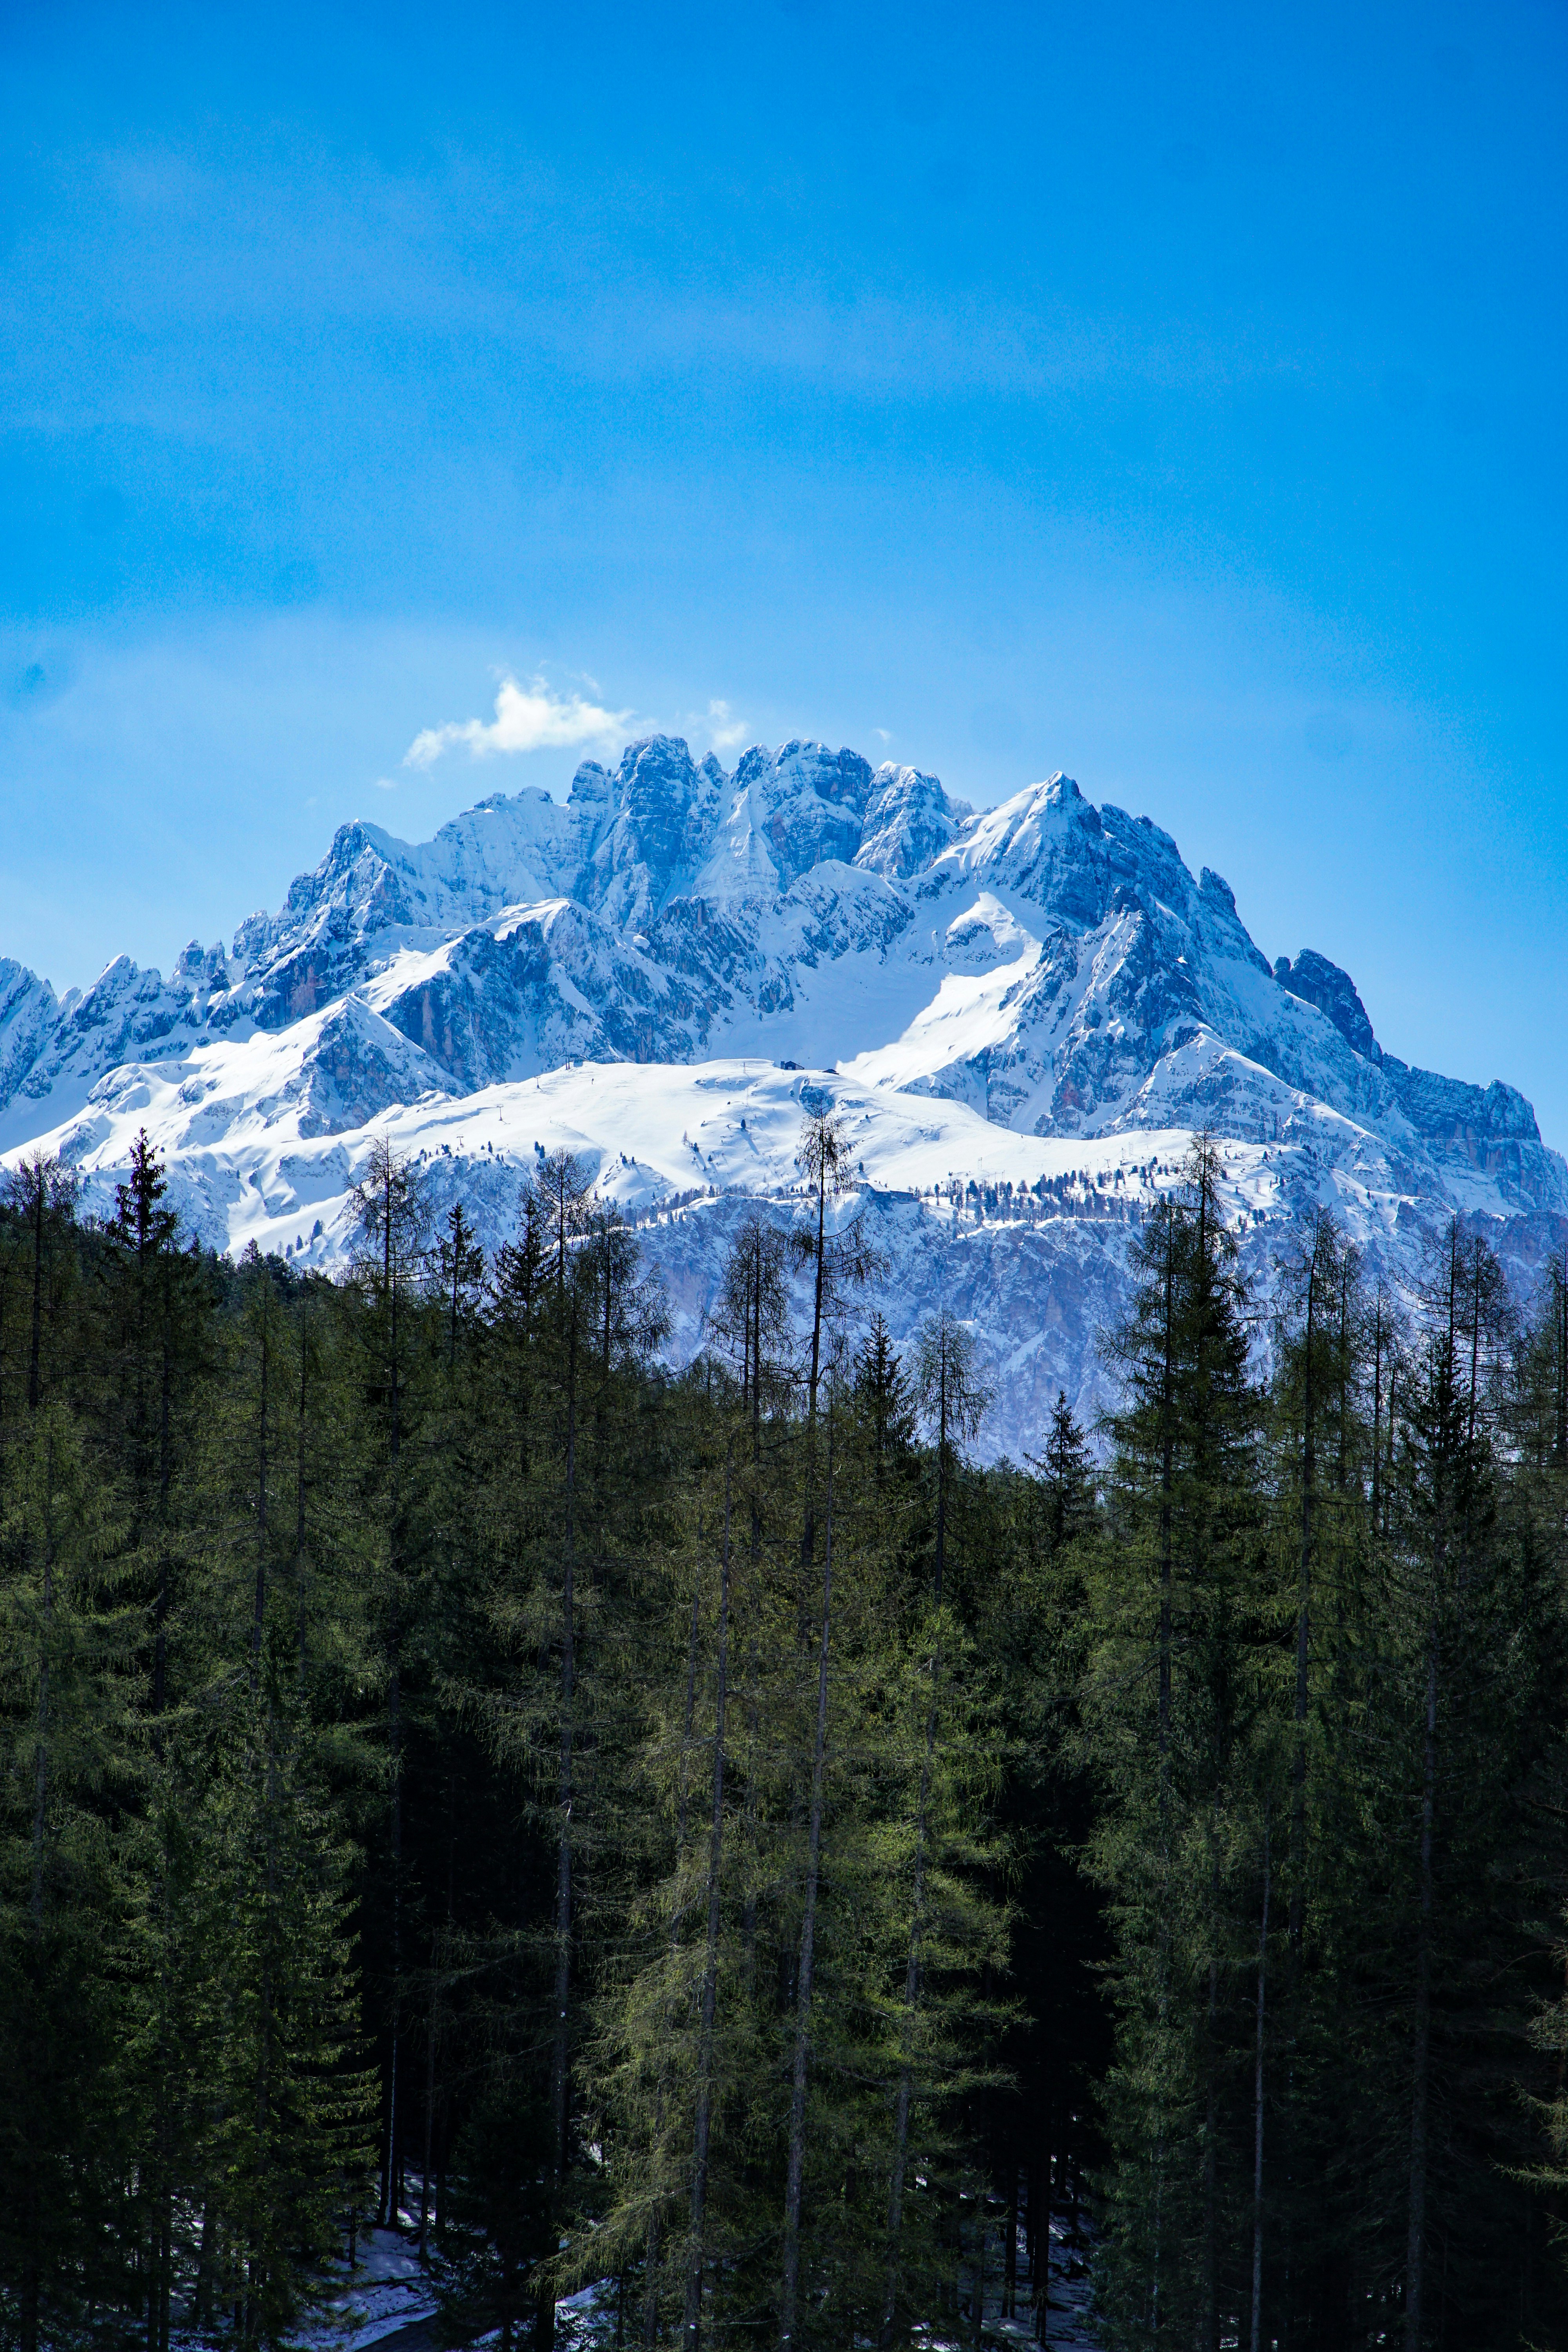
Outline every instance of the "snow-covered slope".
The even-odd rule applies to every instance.
[[[535,1150],[570,1143],[639,1219],[673,1294],[676,1353],[693,1349],[728,1231],[758,1193],[788,1215],[802,1100],[835,1099],[852,1124],[863,1182],[841,1212],[877,1222],[891,1267],[881,1302],[899,1334],[941,1297],[974,1319],[1001,1379],[989,1449],[1026,1450],[1058,1383],[1087,1407],[1099,1390],[1093,1329],[1124,1296],[1130,1233],[1199,1126],[1226,1139],[1237,1230],[1264,1281],[1285,1222],[1316,1199],[1334,1202],[1372,1257],[1403,1283],[1454,1212],[1479,1219],[1525,1282],[1568,1234],[1568,1165],[1542,1143],[1529,1103],[1501,1082],[1483,1089],[1410,1068],[1382,1050],[1350,977],[1310,950],[1271,966],[1253,943],[1220,877],[1190,874],[1169,835],[1053,777],[977,815],[929,776],[806,741],[745,752],[732,775],[671,738],[630,745],[614,771],[585,762],[563,806],[537,791],[493,795],[415,847],[368,824],[345,826],[277,914],[248,918],[229,950],[192,943],[167,979],[118,959],[89,991],[59,1001],[30,971],[0,961],[0,1148],[58,1150],[81,1168],[90,1203],[107,1208],[138,1127],[158,1140],[188,1220],[218,1246],[274,1245],[330,1265],[345,1248],[348,1191],[376,1132],[425,1155],[437,1201],[464,1190],[499,1240]]]

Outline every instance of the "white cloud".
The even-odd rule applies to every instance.
[[[448,749],[464,743],[475,758],[549,748],[568,748],[620,736],[633,713],[611,711],[575,694],[565,699],[553,694],[542,677],[535,677],[526,688],[509,677],[502,679],[496,697],[494,719],[489,723],[476,719],[422,730],[405,755],[404,765],[426,769]]]
[[[745,721],[733,719],[729,704],[724,699],[713,699],[709,704],[706,724],[713,748],[720,751],[731,749],[745,740],[747,730]]]
[[[396,789],[395,780],[384,776],[375,779],[376,788],[386,791],[392,791]]]

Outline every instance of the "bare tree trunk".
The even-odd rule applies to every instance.
[[[156,1897],[162,1926],[160,1958],[161,1983],[158,2063],[160,2111],[156,2136],[158,2150],[148,2320],[152,2352],[168,2352],[171,2186],[170,2125],[164,2086],[167,2079],[168,1955],[171,1937],[168,1925],[169,1804],[166,1785],[162,1791],[160,1865]],[[157,1598],[153,1710],[154,1758],[161,1768],[163,1760],[163,1718],[166,1694],[169,1563],[168,1523],[172,1467],[172,1357],[165,1267],[161,1364]]]
[[[263,2165],[269,2165],[270,2081],[274,2016],[270,1928],[262,1947],[259,1990],[261,2032],[256,2102],[258,2147]],[[278,1790],[274,1716],[269,1704],[267,1714],[265,1793],[266,1844],[266,1916],[270,1924],[277,1918],[276,1848]],[[249,2272],[254,2282],[264,2284],[267,2274],[259,2260],[253,2257]]]
[[[688,1818],[687,1763],[691,1745],[695,1710],[696,1680],[702,1578],[694,1578],[689,1633],[683,1731],[679,1763],[676,1856],[677,1885],[684,1855]],[[644,2314],[644,2342],[647,2352],[652,2352],[657,2342],[658,2314],[658,2263],[661,2232],[661,2213],[656,2197],[650,2214],[647,2244]],[[654,2132],[656,2152],[662,2131],[664,2114],[664,2083],[661,2075],[657,2095]],[[671,1914],[669,1949],[672,1960],[679,1942],[682,1911],[679,1902]]]
[[[391,1669],[388,1688],[388,1734],[391,1762],[390,1843],[392,1923],[392,1990],[385,2173],[384,2180],[381,2220],[384,2226],[398,2226],[399,2093],[399,2051],[401,2022],[401,1874],[402,1853],[401,1758],[402,1733],[398,1636],[395,1604]]]
[[[799,2223],[804,2157],[805,2118],[825,1773],[831,1609],[834,1460],[830,1392],[826,1507],[825,1559],[805,1891],[799,1954],[795,2061],[787,2164],[780,2338],[782,2347],[794,2346],[799,2268]]]
[[[1415,2035],[1405,2300],[1405,2335],[1407,2352],[1421,2352],[1425,2210],[1426,2190],[1431,1991],[1431,1928],[1433,1904],[1433,1857],[1438,1685],[1438,1630],[1435,1601],[1429,1632],[1419,1866]]]
[[[47,1851],[49,1718],[49,1673],[54,1601],[53,1489],[54,1454],[52,1436],[45,1444],[45,1521],[43,1563],[43,1612],[40,1636],[39,1677],[36,1726],[35,1778],[30,1906],[33,1937],[41,1969]],[[37,2179],[29,2177],[25,2187],[24,2255],[19,2314],[21,2352],[39,2352],[41,2273],[38,2252],[40,2217]]]
[[[384,1171],[383,1224],[383,1283],[389,1318],[388,1363],[390,1403],[389,1459],[391,1483],[388,1559],[391,1608],[389,1630],[388,1731],[391,1772],[390,1813],[392,1933],[392,1991],[386,2155],[382,2219],[395,2229],[400,2207],[401,2132],[399,2070],[402,1909],[401,1696],[400,1670],[401,1617],[398,1581],[401,1570],[401,1404],[398,1349],[398,1281],[393,1261],[393,1166],[389,1156]]]
[[[1265,1820],[1263,1895],[1258,1949],[1256,2032],[1252,2273],[1250,2352],[1260,2352],[1263,2232],[1264,2077],[1266,1979],[1271,1870],[1269,1818],[1266,1808]]]
[[[700,2336],[700,2305],[704,2254],[705,2206],[708,2175],[718,1950],[721,1912],[731,1546],[731,1446],[726,1466],[718,1645],[711,1822],[708,1885],[707,1944],[701,1995],[697,2102],[690,2205],[690,2232],[683,2334],[687,2352],[698,2352]]]
[[[896,2097],[894,2147],[889,2191],[887,2267],[881,2341],[885,2347],[891,2342],[896,2314],[899,2276],[899,2249],[908,2157],[909,2127],[912,2089],[913,2031],[919,1995],[923,1924],[926,1822],[933,1772],[938,1688],[942,1655],[940,1646],[932,1657],[932,1690],[928,1714],[926,1744],[917,1815],[910,1931],[904,1992],[904,2051]]]
[[[762,1540],[761,1480],[761,1356],[763,1262],[761,1239],[752,1240],[754,1328],[751,1399],[752,1444],[752,1477],[750,1501],[751,1567],[753,1591],[760,1591]],[[760,1639],[754,1620],[747,1651],[745,1710],[749,1759],[755,1758],[759,1731],[758,1680]],[[753,1985],[755,1969],[756,1902],[754,1874],[748,1870],[742,1905],[742,1943],[747,1989]],[[745,1849],[749,1856],[755,1853],[755,1769],[750,1763],[747,1770]],[[803,1565],[808,1562],[813,1547],[811,1476],[814,1465],[808,1461],[805,1530],[803,1538]]]
[[[558,1774],[558,1843],[555,1932],[554,2032],[552,2074],[552,2120],[554,2128],[552,2223],[563,2189],[567,2167],[569,2120],[569,2017],[573,1883],[572,1814],[574,1795],[575,1409],[577,1322],[574,1303],[570,1315],[568,1339],[567,1444],[562,1632],[562,1710]],[[535,2336],[541,2352],[549,2352],[554,2337],[554,2290],[547,2284],[542,2293]]]
[[[1217,2352],[1219,2334],[1218,2314],[1217,2112],[1217,2023],[1219,1911],[1219,1870],[1217,1828],[1218,1798],[1216,1793],[1211,1811],[1209,1828],[1210,1877],[1210,1946],[1204,2046],[1206,2107],[1203,2178],[1205,2221],[1205,2345],[1207,2352]]]
[[[158,1524],[158,1561],[154,1619],[155,1629],[153,1701],[154,1757],[161,1765],[163,1752],[162,1721],[164,1709],[167,1664],[167,1622],[169,1601],[167,1510],[171,1472],[171,1370],[168,1335],[165,1328],[162,1354],[160,1423],[160,1486]]]
[[[974,2281],[972,2310],[973,2343],[973,2352],[982,2352],[984,2331],[985,2273],[988,2231],[984,2191],[981,2187],[976,2193],[976,2241]]]
[[[253,1615],[250,1646],[250,1687],[253,1702],[258,1696],[267,1600],[268,1429],[270,1319],[264,1289],[261,1299],[257,1524],[257,1551]]]
[[[1051,2125],[1055,2108],[1055,2096],[1047,2099],[1043,2161],[1037,2163],[1030,2183],[1030,2219],[1033,2240],[1031,2257],[1031,2281],[1034,2292],[1037,2341],[1043,2346],[1048,2344],[1051,2246],[1050,2220],[1053,2201]]]
[[[431,1981],[426,2051],[424,2126],[417,2252],[421,2264],[426,2261],[430,2174],[432,2156],[439,1980],[437,1935],[433,1927],[430,1945]]]
[[[1295,1743],[1292,1762],[1289,1931],[1292,1969],[1298,1980],[1301,1970],[1304,1922],[1306,1744],[1309,1685],[1310,1584],[1313,1534],[1312,1517],[1316,1464],[1312,1389],[1312,1360],[1316,1297],[1318,1233],[1315,1228],[1310,1269],[1303,1365],[1303,1441],[1296,1673],[1294,1706]]]
[[[32,1843],[31,1913],[35,1939],[42,1937],[47,1843],[49,1719],[49,1675],[54,1609],[53,1486],[54,1449],[52,1434],[45,1442],[45,1519],[43,1558],[43,1600],[35,1758],[35,1802]]]
[[[931,1661],[931,1682],[921,1790],[917,1811],[910,1930],[904,1999],[904,2053],[896,2096],[894,2146],[889,2190],[887,2263],[881,2344],[890,2343],[896,2316],[902,2206],[907,2173],[909,2126],[912,2090],[912,2040],[920,1990],[924,1902],[926,1832],[932,1779],[942,1655],[940,1640]],[[951,1416],[963,1411],[958,1399],[951,1394],[945,1331],[939,1365],[936,1409],[938,1479],[933,1600],[941,1609],[945,1567],[947,1485],[952,1468]]]
[[[308,1396],[308,1305],[300,1326],[300,1383],[298,1406],[295,1561],[296,1640],[296,1676],[299,1697],[303,1701],[306,1672],[306,1576],[305,1555],[307,1526],[306,1501],[306,1439]]]
[[[815,1269],[813,1331],[808,1389],[808,1415],[810,1426],[815,1429],[820,1370],[820,1342],[823,1310],[826,1236],[825,1223],[826,1168],[825,1163],[818,1174],[818,1192]]]
[[[193,2287],[190,2312],[191,2326],[199,2335],[207,2324],[213,2256],[216,2232],[213,2200],[210,2190],[204,2201],[195,2276]],[[353,2267],[351,2252],[350,2267],[351,2274]]]
[[[34,1253],[27,1394],[28,1412],[36,1412],[39,1402],[42,1307],[42,1264],[46,1198],[47,1184],[45,1167],[36,1160],[31,1173],[33,1185]]]
[[[1158,1714],[1157,1740],[1162,1880],[1168,1885],[1170,1860],[1169,1810],[1170,1757],[1173,1696],[1174,1477],[1174,1244],[1173,1230],[1167,1216],[1162,1402],[1162,1453],[1159,1555]],[[1153,2147],[1154,2226],[1151,2277],[1151,2328],[1157,2339],[1160,2325],[1164,2137],[1162,2118],[1157,2125]],[[1158,2013],[1162,2032],[1167,2018],[1169,1934],[1162,1904],[1160,1934]]]
[[[1162,1400],[1162,1460],[1159,1526],[1158,1744],[1161,1818],[1163,1833],[1167,1809],[1172,1697],[1173,1486],[1173,1387],[1174,1243],[1167,1213]]]
[[[1014,2317],[1016,2296],[1017,2252],[1017,2235],[1019,2214],[1018,2168],[1015,2160],[1010,2167],[1010,2188],[1005,2227],[1007,2233],[1004,2252],[1003,2317]]]

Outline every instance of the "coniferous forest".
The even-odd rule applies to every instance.
[[[1044,2248],[1088,2273],[1105,2347],[1558,2346],[1568,2333],[1568,1297],[1561,1267],[1512,1298],[1483,1239],[1458,1225],[1434,1255],[1419,1302],[1381,1293],[1327,1214],[1294,1236],[1267,1301],[1243,1283],[1200,1139],[1184,1186],[1133,1239],[1134,1302],[1101,1343],[1114,1410],[1087,1431],[1061,1402],[1031,1461],[977,1467],[988,1397],[971,1331],[939,1314],[900,1356],[877,1309],[880,1267],[831,1211],[847,1170],[839,1131],[808,1120],[795,1222],[760,1207],[737,1231],[702,1357],[679,1376],[658,1360],[666,1309],[630,1233],[567,1156],[539,1160],[509,1245],[487,1258],[460,1206],[433,1219],[417,1169],[379,1149],[358,1194],[357,1255],[339,1281],[206,1254],[183,1232],[144,1137],[110,1222],[85,1220],[58,1163],[25,1164],[0,1209],[0,2340],[17,2347],[289,2345],[374,2229],[399,2228],[429,2272],[445,2340],[551,2348],[565,2325],[618,2347],[973,2345],[1060,2333]],[[594,2284],[591,2315],[557,2323],[557,2300]]]

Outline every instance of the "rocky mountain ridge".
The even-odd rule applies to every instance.
[[[1194,879],[1170,835],[1147,818],[1092,803],[1060,773],[978,814],[926,773],[803,740],[745,752],[731,773],[670,737],[630,744],[614,768],[584,761],[563,804],[537,790],[492,794],[416,845],[368,824],[347,824],[277,912],[248,917],[227,949],[192,942],[167,978],[118,958],[89,990],[59,999],[31,971],[0,961],[0,1149],[59,1149],[106,1202],[139,1120],[157,1135],[188,1218],[218,1246],[275,1242],[329,1264],[342,1244],[343,1197],[373,1130],[395,1125],[410,1150],[439,1129],[443,1177],[474,1176],[499,1235],[542,1130],[562,1112],[607,1187],[645,1213],[701,1183],[718,1216],[687,1212],[658,1228],[658,1248],[684,1297],[740,1193],[768,1192],[788,1213],[788,1137],[718,1162],[667,1138],[662,1109],[700,1066],[728,1100],[800,1064],[886,1139],[906,1133],[905,1105],[942,1137],[943,1209],[910,1174],[910,1147],[872,1148],[880,1191],[923,1201],[904,1260],[963,1237],[979,1161],[1002,1152],[1009,1200],[1092,1161],[1134,1215],[1150,1140],[1207,1128],[1235,1147],[1248,1239],[1316,1199],[1331,1199],[1391,1279],[1412,1284],[1420,1250],[1454,1213],[1484,1221],[1522,1280],[1561,1244],[1568,1218],[1568,1165],[1542,1145],[1530,1104],[1501,1080],[1482,1088],[1409,1067],[1381,1047],[1351,977],[1310,950],[1271,965],[1248,935],[1226,883],[1206,867]],[[1125,1284],[1114,1247],[1086,1275],[1078,1218],[987,1214],[981,1183],[979,1223],[1009,1227],[981,1325],[1021,1333],[1072,1265],[1084,1290],[1084,1331]],[[589,1114],[600,1074],[621,1070],[658,1147],[634,1157]],[[1091,1339],[1042,1355],[1081,1401],[1095,1391]],[[514,1150],[511,1112],[532,1131]]]

